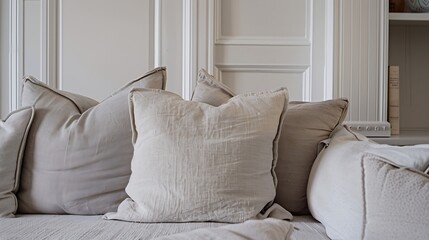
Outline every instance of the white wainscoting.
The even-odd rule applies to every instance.
[[[146,1],[130,0],[130,4],[125,4],[112,0],[107,1],[103,0],[90,1],[78,0],[20,0],[11,2],[11,10],[10,19],[15,20],[11,24],[12,51],[10,65],[11,110],[19,107],[19,86],[23,75],[33,75],[53,87],[79,93],[100,100],[108,96],[127,82],[138,77],[153,67],[153,43],[151,31],[153,25],[152,2]]]
[[[386,121],[386,75],[383,70],[386,63],[386,19],[384,14],[387,9],[386,1],[356,0],[296,0],[274,1],[244,0],[228,1],[222,0],[176,1],[154,0],[128,0],[124,1],[104,0],[10,0],[10,32],[9,105],[11,111],[19,106],[19,92],[21,79],[24,74],[33,74],[51,86],[79,93],[101,100],[123,84],[155,66],[168,66],[167,90],[175,92],[189,99],[196,82],[198,70],[203,67],[239,92],[265,87],[275,88],[285,86],[290,88],[293,100],[317,101],[337,97],[348,97],[351,103],[348,121]],[[28,45],[24,40],[24,31],[37,31]],[[33,13],[23,12],[27,6]],[[28,59],[29,52],[34,52],[33,57]],[[34,17],[35,21],[27,22]]]
[[[24,74],[23,70],[24,52],[24,42],[23,38],[24,34],[24,18],[23,14],[24,10],[24,0],[15,0],[17,1],[10,0],[9,3],[9,66],[9,112],[18,109],[20,105],[20,85],[22,77]]]
[[[387,93],[387,76],[384,70],[387,65],[387,26],[388,22],[386,15],[388,9],[387,5],[387,1],[357,0],[335,0],[334,4],[335,10],[335,34],[334,61],[334,96],[338,97],[340,96],[347,97],[350,101],[348,121],[387,121],[387,109],[386,105]]]
[[[240,45],[286,45],[302,45],[306,46],[311,44],[312,0],[296,0],[278,1],[268,0],[264,1],[250,0],[244,0],[224,1],[216,0],[215,19],[216,24],[215,33],[215,44]]]
[[[332,42],[333,36],[332,32],[315,30],[314,25],[327,29],[326,24],[332,23],[325,12],[328,1],[317,1],[317,10],[313,0],[262,1],[252,0],[231,1],[215,0],[211,10],[214,16],[213,28],[214,32],[214,40],[213,73],[222,81],[238,92],[253,91],[283,87],[288,87],[292,100],[315,101],[332,98],[332,92],[325,89],[332,89],[332,78],[327,67],[331,66],[329,55],[325,50],[327,42]],[[318,17],[317,21],[314,16]]]

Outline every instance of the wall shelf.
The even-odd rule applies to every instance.
[[[429,131],[427,130],[418,131],[414,131],[408,130],[410,131],[401,131],[399,135],[392,135],[391,137],[385,138],[370,138],[373,140],[378,143],[384,144],[397,145],[406,145],[425,144],[429,144]]]
[[[388,65],[399,66],[400,70],[400,128],[401,130],[399,135],[392,135],[388,138],[373,138],[374,142],[395,145],[429,144],[429,112],[426,104],[429,100],[429,96],[426,91],[429,87],[428,76],[427,65],[421,64],[429,62],[429,50],[426,45],[429,40],[429,13],[420,13],[403,12],[399,13],[388,13],[389,22],[388,33]]]
[[[410,13],[406,12],[408,13],[389,13],[389,20],[392,21],[425,21],[429,22],[429,13]]]

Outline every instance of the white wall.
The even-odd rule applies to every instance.
[[[180,95],[182,94],[182,36],[183,38],[182,29],[182,21],[183,17],[182,12],[183,5],[182,1],[157,0],[160,8],[159,12],[154,14],[160,21],[158,31],[160,31],[160,38],[158,43],[161,51],[158,54],[158,61],[157,66],[167,66],[167,81],[166,90],[174,92]]]
[[[24,32],[37,31],[24,41],[23,66],[15,72],[16,78],[22,73],[40,76],[41,80],[55,87],[89,96],[101,100],[126,82],[155,66],[167,66],[168,74],[167,89],[189,98],[196,80],[198,69],[204,67],[237,92],[256,91],[284,86],[289,88],[292,100],[318,101],[335,97],[348,97],[351,103],[348,121],[385,121],[385,93],[382,79],[383,41],[382,1],[360,0],[289,0],[283,1],[233,0],[185,0],[177,1],[155,0],[129,0],[123,1],[105,0],[16,0],[24,2]]]
[[[41,45],[41,38],[42,34],[40,29],[42,20],[41,17],[42,14],[40,10],[41,8],[41,1],[33,0],[25,0],[24,3],[23,19],[24,21],[24,33],[23,46],[24,56],[23,71],[24,75],[31,75],[39,79],[41,78],[41,56],[42,52]]]
[[[9,0],[0,0],[0,119],[4,119],[7,114],[8,114],[9,110],[9,87],[8,83],[9,75],[9,18]]]
[[[327,89],[333,88],[331,78],[326,73],[329,66],[326,62],[325,44],[328,34],[319,29],[325,29],[325,1],[301,0],[276,1],[238,0],[234,1],[216,0],[195,1],[135,0],[120,1],[110,0],[63,0],[59,1],[47,0],[18,0],[23,2],[23,65],[18,74],[33,75],[54,87],[84,95],[101,100],[125,83],[155,66],[167,66],[168,70],[167,90],[181,94],[188,99],[196,82],[198,69],[204,67],[239,93],[285,87],[289,87],[291,99],[308,101],[321,100],[333,97]]]
[[[149,42],[151,41],[150,26],[151,22],[149,1],[133,0],[122,1],[112,0],[61,0],[59,7],[60,11],[58,17],[58,72],[58,86],[64,90],[74,92],[100,100],[108,96],[123,85],[148,71],[151,59]]]

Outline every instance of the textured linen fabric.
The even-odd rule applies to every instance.
[[[231,89],[224,84],[218,81],[204,69],[199,70],[199,78],[197,81],[197,85],[193,93],[192,97],[192,101],[203,102],[209,104],[213,106],[220,106],[231,98],[235,95]]]
[[[158,223],[148,224],[117,221],[105,221],[98,215],[85,216],[81,215],[57,215],[19,214],[14,218],[6,218],[0,219],[0,240],[16,239],[47,240],[114,240],[140,240],[153,239],[167,235],[190,231],[201,228],[216,227],[226,225],[221,223],[208,222],[194,223]]]
[[[224,223],[207,222],[179,223],[138,223],[118,221],[108,221],[102,220],[100,216],[64,215],[40,215],[36,214],[22,215],[18,214],[16,218],[6,218],[0,219],[0,239],[17,239],[48,240],[68,239],[73,240],[115,240],[119,239],[134,240],[140,240],[151,239],[194,230],[204,228],[216,228],[228,225]],[[316,221],[310,216],[297,216],[291,222],[294,227],[291,238],[297,240],[326,240],[330,239],[325,235],[323,225]]]
[[[281,137],[279,143],[279,155],[277,165],[275,171],[278,178],[278,184],[275,202],[279,204],[294,214],[308,214],[307,199],[306,192],[308,177],[310,173],[312,165],[318,154],[318,143],[330,137],[333,130],[341,126],[344,119],[347,113],[348,103],[347,99],[336,99],[320,102],[304,102],[290,101],[288,109],[282,129]],[[235,95],[228,87],[221,83],[203,69],[199,71],[199,78],[193,94],[192,101],[203,102],[217,107]]]
[[[22,101],[23,105],[32,105],[35,109],[35,117],[30,131],[24,156],[21,181],[21,187],[18,193],[19,213],[60,213],[83,214],[103,214],[116,209],[119,204],[126,196],[125,189],[131,173],[130,167],[133,151],[131,140],[132,135],[128,110],[128,94],[131,89],[137,87],[155,88],[159,89],[164,88],[166,75],[164,68],[158,68],[131,82],[118,91],[99,103],[91,99],[62,91],[55,90],[40,82],[30,77],[26,78],[23,83]]]
[[[240,95],[217,107],[202,103],[186,101],[177,95],[169,92],[140,89],[132,91],[130,95],[130,109],[133,132],[134,154],[131,167],[132,173],[126,191],[130,198],[123,201],[119,207],[117,213],[107,213],[104,218],[143,222],[179,222],[200,221],[241,222],[256,217],[262,211],[272,204],[275,194],[276,177],[273,170],[277,159],[277,148],[281,125],[287,108],[288,96],[286,89],[273,92]]]
[[[294,227],[294,230],[292,234],[291,239],[296,240],[329,240],[331,239],[327,236],[326,231],[323,225],[312,217],[311,215],[301,215],[299,216],[295,216],[293,217],[293,221],[291,221]]]
[[[349,239],[351,240],[363,238],[364,217],[365,213],[364,207],[363,180],[363,173],[361,165],[361,161],[363,154],[370,153],[382,156],[402,166],[423,170],[427,168],[429,164],[429,145],[420,145],[399,147],[375,143],[362,135],[353,132],[346,127],[335,132],[328,145],[318,156],[312,168],[309,180],[307,195],[310,210],[314,218],[321,222],[326,228],[328,236],[333,239]]]
[[[22,157],[25,147],[27,135],[34,116],[34,109],[31,107],[26,107],[9,114],[4,121],[0,121],[0,217],[12,217],[15,213],[18,207],[18,203],[15,194],[18,191]]]
[[[156,238],[156,240],[199,240],[203,239],[218,240],[259,240],[263,239],[276,240],[289,240],[293,230],[292,224],[286,221],[270,218],[262,220],[249,220],[240,224],[232,224],[216,228],[204,228],[182,233]]]
[[[279,159],[275,170],[278,177],[278,184],[275,202],[279,204],[295,214],[300,215],[309,213],[307,202],[307,189],[308,179],[313,164],[317,156],[320,142],[330,137],[332,132],[341,125],[347,113],[348,101],[344,99],[335,99],[321,102],[310,102],[306,103],[298,102],[291,102],[287,113],[285,119],[279,144]]]
[[[368,154],[363,156],[362,165],[364,174],[365,216],[364,224],[363,239],[368,240],[377,240],[381,239],[398,240],[406,239],[421,240],[428,239],[429,235],[428,219],[429,217],[429,175],[419,171],[396,166],[388,160],[378,156]]]

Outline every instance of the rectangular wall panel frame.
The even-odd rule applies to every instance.
[[[305,28],[305,35],[301,37],[268,37],[242,36],[238,37],[228,36],[223,36],[221,29],[221,0],[215,0],[215,15],[214,13],[215,21],[215,39],[214,43],[220,45],[261,45],[270,46],[268,45],[277,46],[310,46],[311,44],[312,34],[311,27],[313,19],[312,16],[312,8],[313,0],[304,0],[306,5]]]
[[[261,73],[298,73],[302,75],[302,86],[303,90],[302,95],[303,96],[302,101],[311,101],[311,88],[310,69],[310,65],[258,65],[244,65],[246,64],[238,65],[233,65],[217,64],[215,67],[215,75],[222,83],[222,73],[227,72],[256,73],[254,72]]]

